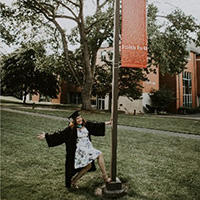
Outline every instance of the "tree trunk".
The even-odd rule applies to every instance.
[[[81,109],[84,110],[91,110],[92,109],[91,104],[91,99],[90,101],[91,96],[91,92],[90,91],[92,90],[87,89],[89,88],[83,87],[82,94],[82,105]]]
[[[82,110],[92,110],[91,101],[91,94],[93,82],[93,77],[91,73],[84,73],[84,82],[82,88],[83,88],[82,93]]]
[[[66,59],[66,63],[67,63],[69,68],[71,71],[73,76],[77,82],[78,85],[81,85],[80,77],[78,75],[74,67],[71,63],[69,58],[69,54],[68,45],[66,37],[65,32],[61,27],[56,20],[51,21],[53,22],[58,29],[61,35],[63,47],[65,59]]]
[[[23,98],[24,96],[23,100],[23,104],[26,104],[26,97],[28,93],[26,92],[24,92]]]
[[[26,104],[26,95],[24,95],[23,102],[23,104]]]
[[[82,103],[82,109],[85,110],[92,110],[91,103],[91,94],[93,82],[93,78],[94,76],[92,68],[90,61],[90,54],[89,52],[87,40],[85,28],[85,24],[83,14],[83,5],[84,1],[81,2],[79,17],[80,21],[78,25],[79,27],[80,36],[80,40],[82,48],[81,49],[83,56],[84,72],[83,76],[84,76],[83,80]]]

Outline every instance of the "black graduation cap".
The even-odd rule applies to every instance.
[[[69,116],[68,119],[72,118],[74,121],[79,115],[80,117],[79,111],[81,110],[78,110],[76,111]]]

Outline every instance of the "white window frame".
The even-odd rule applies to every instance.
[[[183,72],[183,107],[192,107],[192,76],[191,72]]]
[[[97,97],[97,109],[101,110],[105,110],[105,97]]]

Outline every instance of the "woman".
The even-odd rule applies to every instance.
[[[107,173],[105,167],[103,156],[101,151],[97,150],[92,146],[91,139],[90,135],[99,136],[105,136],[105,125],[111,124],[111,121],[105,122],[98,122],[96,123],[88,121],[86,123],[83,118],[79,113],[79,111],[75,111],[69,118],[72,118],[73,120],[65,130],[56,132],[52,134],[44,133],[38,135],[38,139],[46,139],[48,146],[51,147],[57,146],[65,143],[66,147],[66,153],[65,176],[65,184],[68,189],[71,185],[77,188],[77,181],[88,171],[95,171],[96,169],[94,164],[94,160],[97,159],[100,169],[102,173],[102,177],[105,182],[109,182],[111,178],[108,178]],[[76,175],[73,179],[71,178]]]

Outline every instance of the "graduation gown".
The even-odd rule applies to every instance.
[[[71,180],[74,175],[79,171],[82,169],[78,168],[80,169],[75,169],[74,167],[75,153],[76,149],[77,133],[77,127],[71,128],[72,127],[68,127],[64,129],[65,130],[55,132],[51,134],[46,133],[45,136],[47,143],[49,147],[54,147],[63,144],[67,145],[66,146],[66,154],[65,173],[65,184],[67,188],[71,188]],[[105,123],[103,122],[92,122],[88,121],[85,125],[88,131],[89,138],[91,141],[91,135],[96,136],[104,136],[105,134]],[[93,161],[91,171],[95,171],[96,170],[95,166]]]

